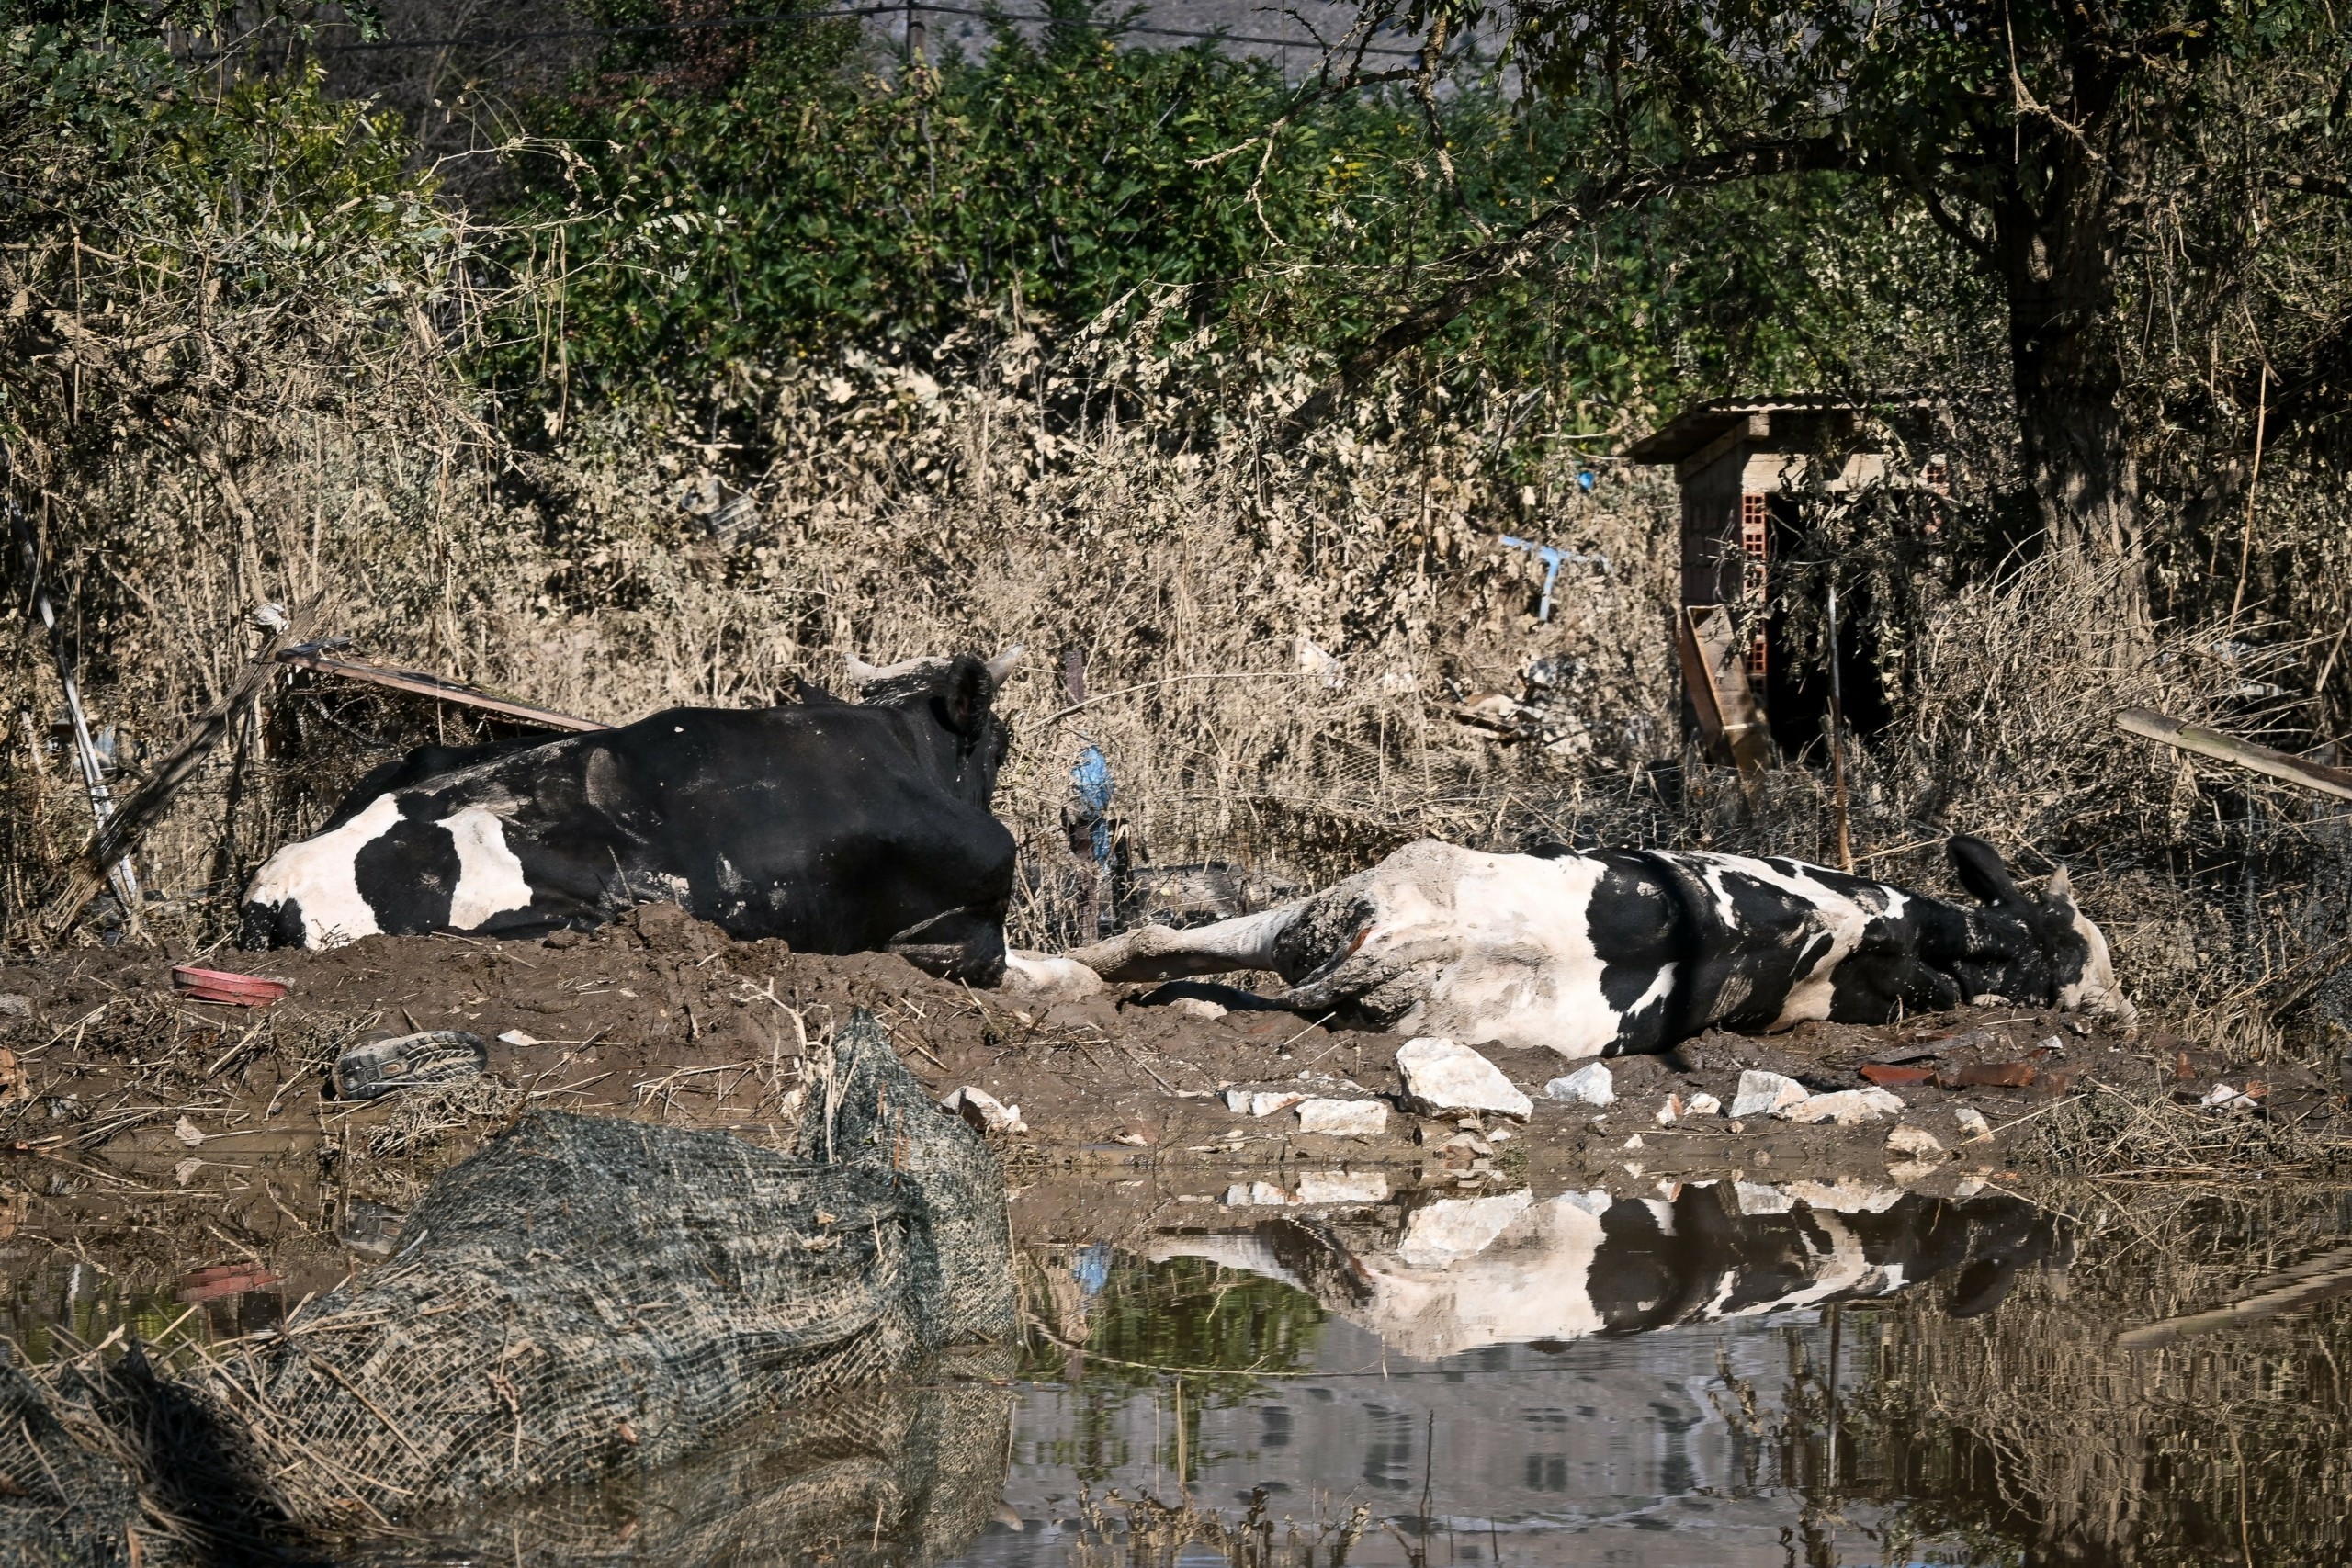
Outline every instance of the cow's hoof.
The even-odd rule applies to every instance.
[[[1074,999],[1096,994],[1103,990],[1103,981],[1092,969],[1074,960],[1007,950],[1004,974],[999,988],[1005,993],[1049,1001]]]

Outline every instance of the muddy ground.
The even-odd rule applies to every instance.
[[[2086,1092],[2198,1096],[2220,1080],[2258,1094],[2264,1117],[2331,1124],[2344,1109],[2332,1086],[2291,1066],[2226,1071],[2216,1055],[2156,1030],[2127,1042],[2077,1019],[2020,1007],[1923,1017],[1880,1029],[1814,1024],[1766,1038],[1709,1033],[1667,1057],[1611,1061],[1618,1102],[1605,1111],[1547,1101],[1542,1086],[1575,1066],[1542,1051],[1488,1053],[1536,1105],[1528,1124],[1422,1118],[1397,1111],[1396,1037],[1342,1030],[1283,1013],[1141,1005],[1142,987],[1046,1006],[936,981],[890,956],[810,957],[772,942],[738,942],[662,905],[594,935],[534,942],[377,937],[330,953],[212,953],[204,963],[288,980],[287,998],[263,1010],[194,1002],[173,988],[173,955],[150,948],[83,949],[0,967],[1,1044],[0,1095],[0,1269],[10,1274],[66,1257],[178,1279],[200,1264],[233,1296],[243,1267],[296,1251],[312,1258],[322,1284],[379,1254],[425,1183],[531,1106],[726,1129],[766,1144],[786,1135],[804,1053],[858,1006],[876,1012],[914,1073],[940,1097],[968,1084],[1018,1107],[1027,1132],[1001,1137],[1023,1238],[1108,1240],[1220,1207],[1272,1205],[1348,1192],[1593,1188],[1631,1194],[1682,1179],[1886,1184],[1888,1123],[1842,1128],[1702,1115],[1662,1128],[1654,1115],[1669,1095],[1713,1094],[1728,1108],[1743,1067],[1781,1071],[1819,1090],[1860,1088],[1868,1063],[1943,1071],[2028,1063],[2034,1082],[2012,1087],[1888,1086],[1949,1153],[1900,1177],[1931,1192],[2007,1181],[2036,1114]],[[469,1083],[355,1104],[335,1100],[326,1070],[340,1049],[376,1037],[460,1029],[490,1041],[491,1073]],[[1369,1138],[1300,1134],[1294,1114],[1237,1115],[1222,1094],[1233,1087],[1391,1101],[1385,1133]],[[1953,1111],[1980,1110],[1995,1136],[1967,1145]]]

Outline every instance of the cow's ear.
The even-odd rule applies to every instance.
[[[2056,869],[2049,879],[2043,893],[2043,899],[2047,904],[2073,906],[2070,876],[2065,867],[2062,865]]]
[[[1981,839],[1967,835],[1954,835],[1948,842],[1948,853],[1960,882],[1966,890],[1984,903],[2001,905],[2025,902],[2023,894],[1993,846]]]
[[[958,655],[949,666],[941,697],[946,721],[956,733],[968,737],[977,733],[991,705],[996,683],[983,662],[969,654]]]

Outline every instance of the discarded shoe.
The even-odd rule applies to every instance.
[[[333,1081],[338,1099],[363,1101],[412,1087],[453,1083],[478,1076],[487,1069],[488,1056],[484,1042],[474,1034],[455,1031],[430,1031],[391,1039],[362,1043],[342,1052],[333,1067]]]

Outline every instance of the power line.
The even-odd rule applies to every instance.
[[[358,40],[344,43],[313,43],[311,49],[319,53],[376,52],[640,35],[903,15],[911,12],[970,17],[1018,26],[1069,27],[1204,41],[1320,49],[1329,47],[1316,39],[1202,31],[1104,20],[1019,15],[955,6],[899,4],[833,10],[510,33],[467,34],[437,39]],[[1414,57],[1422,50],[1367,43],[1363,51],[1373,56]],[[224,50],[193,57],[214,60],[239,51]]]

